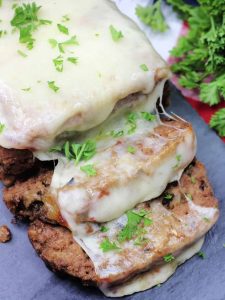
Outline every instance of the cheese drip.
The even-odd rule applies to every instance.
[[[107,0],[85,0],[81,1],[61,0],[50,1],[36,0],[36,4],[41,7],[38,15],[40,19],[51,20],[52,24],[40,26],[33,34],[35,41],[33,50],[28,50],[23,44],[19,43],[19,33],[17,29],[14,33],[10,24],[14,14],[11,1],[4,1],[0,11],[1,27],[7,30],[7,34],[1,37],[0,50],[0,122],[5,125],[4,131],[0,136],[0,146],[7,148],[46,150],[53,145],[56,137],[65,131],[84,131],[94,127],[107,119],[118,102],[129,95],[136,93],[147,95],[151,93],[155,87],[157,81],[168,78],[170,74],[165,63],[152,47],[146,37],[132,21],[119,12],[114,3]],[[77,43],[73,45],[65,45],[63,54],[56,44],[53,49],[49,41],[50,40],[60,43],[67,41],[75,35]],[[111,25],[123,34],[123,38],[118,41],[114,41],[110,31]],[[57,72],[53,62],[60,54],[63,61],[63,72]],[[60,23],[68,28],[69,35],[60,32],[56,26]],[[53,82],[60,89],[55,92],[48,86],[48,82]],[[68,58],[77,58],[77,64],[71,63]],[[66,14],[69,18],[68,22],[63,23],[62,19]],[[149,71],[144,71],[140,66],[145,64]],[[30,0],[25,0],[17,4],[30,3]],[[26,55],[19,55],[18,50]]]
[[[186,249],[171,262],[154,268],[149,271],[139,275],[134,278],[126,283],[113,287],[107,287],[103,285],[99,285],[99,287],[104,294],[108,297],[121,297],[139,292],[144,291],[162,283],[169,279],[175,272],[178,266],[179,266],[199,252],[204,242],[204,237]]]

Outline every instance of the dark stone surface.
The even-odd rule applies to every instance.
[[[204,260],[196,256],[180,267],[178,269],[174,276],[160,287],[156,287],[148,291],[124,298],[124,299],[143,300],[150,300],[154,299],[161,300],[225,300],[225,249],[223,246],[225,240],[225,144],[207,126],[192,108],[187,104],[179,93],[173,89],[172,97],[174,102],[169,110],[178,114],[191,122],[196,130],[198,138],[198,157],[207,167],[210,179],[214,188],[216,195],[220,201],[220,205],[221,215],[218,223],[208,234],[203,249],[206,256]],[[84,300],[106,299],[97,289],[84,287],[79,282],[66,278],[62,278],[55,275],[49,271],[35,253],[30,244],[26,232],[26,225],[19,225],[9,224],[12,217],[1,201],[0,208],[0,224],[5,224],[9,226],[13,234],[13,240],[7,244],[0,244],[0,300],[9,300]]]

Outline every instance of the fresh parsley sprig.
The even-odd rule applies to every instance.
[[[55,147],[50,149],[50,152],[58,152],[63,154],[69,160],[74,160],[77,164],[81,161],[86,161],[92,158],[96,153],[96,142],[92,140],[88,140],[82,144],[78,144],[67,141],[64,145]],[[83,171],[90,174],[96,172],[93,168],[92,169],[90,164],[89,166],[85,168],[83,166]]]
[[[52,23],[51,21],[47,20],[39,19],[38,15],[41,8],[41,6],[37,6],[35,2],[31,3],[25,4],[23,4],[20,6],[16,5],[15,8],[13,19],[11,21],[11,25],[15,28],[19,30],[20,37],[19,38],[20,43],[25,44],[28,49],[31,50],[34,46],[35,38],[33,37],[33,33],[37,30],[39,26],[44,25],[48,25]]]

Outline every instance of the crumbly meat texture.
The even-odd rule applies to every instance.
[[[13,184],[17,176],[22,174],[28,171],[34,167],[36,162],[33,156],[32,152],[31,152],[27,150],[23,150],[7,149],[0,147],[0,180],[3,181],[4,185],[9,186]]]
[[[12,239],[12,235],[10,229],[5,225],[1,226],[0,227],[0,243],[4,243],[8,242]]]
[[[37,219],[29,228],[29,236],[30,240],[38,254],[44,261],[54,271],[66,273],[74,277],[78,278],[87,283],[97,284],[98,279],[94,270],[93,263],[77,243],[73,240],[72,235],[69,230],[61,226],[47,224]],[[204,166],[200,162],[195,161],[186,169],[180,181],[180,186],[175,183],[169,185],[167,189],[162,196],[153,201],[160,201],[166,209],[171,210],[176,215],[188,215],[188,207],[187,202],[184,196],[184,193],[192,195],[195,204],[206,207],[218,207],[218,202],[214,197],[212,189],[207,178]],[[205,231],[208,231],[210,227],[214,224],[219,214],[209,223],[205,221]],[[164,199],[164,194],[168,192],[174,195],[172,200],[170,201]]]
[[[47,220],[50,222],[58,222],[61,220],[60,224],[64,225],[63,221],[60,215],[60,213],[55,201],[52,197],[48,192],[53,172],[53,166],[46,168],[42,162],[38,166],[36,163],[36,167],[28,172],[30,176],[19,176],[15,183],[11,186],[5,188],[3,196],[5,202],[7,206],[10,210],[15,216],[23,219],[26,218],[32,220],[39,217],[43,220]],[[184,122],[167,120],[164,124],[169,124],[170,126],[161,125],[156,128],[155,129],[154,133],[164,138],[172,138],[176,133],[173,126],[183,129],[188,130],[192,130],[189,124]],[[167,147],[167,152],[174,147],[174,143],[176,143],[176,141],[171,140]],[[164,156],[164,151],[159,152]]]

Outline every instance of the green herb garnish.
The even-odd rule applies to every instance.
[[[144,120],[149,121],[151,122],[156,120],[156,115],[146,112],[141,112],[141,116]]]
[[[148,7],[137,6],[136,10],[136,14],[144,24],[148,25],[150,27],[155,31],[165,32],[168,28],[168,26],[165,21],[165,19],[162,13],[161,8],[162,1],[160,0],[158,0],[155,4],[147,6]]]
[[[50,152],[58,152],[64,154],[68,160],[75,160],[76,164],[77,164],[81,161],[86,161],[92,158],[96,153],[96,142],[92,140],[87,140],[85,143],[81,144],[72,143],[68,141],[64,144],[65,145],[55,147],[50,149]]]
[[[68,61],[74,64],[77,64],[78,62],[78,58],[76,57],[68,57],[67,60]]]
[[[57,58],[53,59],[53,63],[55,67],[58,72],[63,72],[63,58],[60,54]]]
[[[24,57],[24,58],[28,56],[28,55],[23,52],[24,51],[18,50],[17,52],[20,56]]]
[[[136,152],[136,148],[132,146],[129,145],[127,148],[127,151],[132,154],[135,154]]]
[[[117,243],[111,242],[110,241],[108,238],[105,238],[101,243],[99,248],[104,252],[108,252],[110,251],[117,250],[121,249],[115,244]]]
[[[172,254],[168,254],[163,257],[163,258],[166,263],[173,262],[171,261],[175,260],[175,258]]]
[[[0,134],[4,131],[5,127],[5,124],[1,123],[0,124]]]
[[[52,89],[56,94],[58,92],[60,88],[57,86],[56,87],[55,81],[48,81],[48,85],[50,89]]]
[[[115,138],[120,137],[124,135],[124,131],[123,130],[117,131],[114,130],[110,132],[110,135]]]
[[[93,165],[87,165],[80,167],[81,171],[85,172],[89,177],[96,176],[97,172]]]
[[[198,256],[203,259],[205,259],[205,257],[206,257],[204,252],[200,251],[199,253],[198,251]]]
[[[104,233],[107,232],[108,232],[109,228],[108,228],[105,226],[101,226],[100,231]]]
[[[123,33],[120,31],[116,30],[116,28],[112,25],[110,25],[109,29],[113,40],[116,42],[123,38]]]
[[[141,64],[140,67],[144,72],[148,72],[149,70],[146,64]]]
[[[62,22],[66,22],[70,21],[70,19],[68,15],[64,15],[62,18]]]
[[[65,53],[65,47],[70,46],[80,45],[79,44],[77,40],[77,38],[78,37],[74,36],[69,39],[63,42],[59,43],[58,44],[59,51],[62,53]]]
[[[31,87],[27,87],[29,88],[25,88],[21,89],[26,92],[27,92],[31,91]]]
[[[40,27],[38,26],[51,24],[51,22],[52,21],[39,19],[39,18],[38,14],[41,8],[41,6],[37,6],[35,2],[32,3],[24,4],[23,5],[14,7],[15,10],[13,19],[11,21],[11,25],[15,28],[19,30],[19,35],[20,33],[19,39],[20,43],[21,43],[25,44],[28,49],[31,50],[34,46],[35,38],[34,40],[33,33]]]
[[[57,27],[60,32],[66,35],[69,35],[69,29],[65,26],[61,24],[57,24]]]
[[[172,71],[180,75],[179,83],[186,88],[190,89],[194,88],[198,88],[200,92],[199,94],[201,101],[211,106],[219,103],[225,99],[225,54],[225,6],[223,0],[219,1],[198,0],[199,6],[194,6],[186,4],[185,1],[179,0],[168,0],[168,3],[172,5],[175,10],[180,14],[181,18],[185,19],[188,23],[189,29],[187,35],[180,38],[176,47],[171,52],[172,56],[178,58],[177,62],[172,65]],[[216,130],[221,136],[225,136],[225,109],[221,109],[211,118],[210,126]]]

